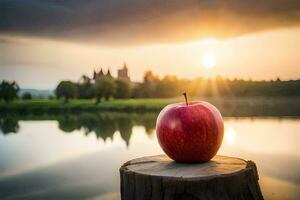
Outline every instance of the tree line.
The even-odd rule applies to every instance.
[[[55,89],[55,93],[57,98],[63,98],[67,103],[69,99],[77,98],[80,99],[90,99],[95,98],[97,103],[101,102],[102,99],[105,99],[107,101],[111,98],[131,98],[133,89],[133,83],[125,79],[111,77],[113,76],[102,75],[92,79],[84,75],[78,82],[66,81],[61,81]]]
[[[163,77],[159,77],[149,70],[144,75],[142,82],[130,82],[129,80],[120,78],[115,78],[110,75],[101,75],[91,78],[85,75],[84,74],[78,82],[74,82],[67,80],[62,81],[56,86],[55,93],[57,98],[63,98],[67,103],[69,99],[95,99],[97,104],[103,100],[108,100],[112,98],[118,99],[137,98],[167,98],[179,96],[184,92],[187,92],[189,96],[199,96],[203,97],[220,96],[238,96],[236,97],[245,96],[300,96],[300,80],[293,80],[283,81],[279,79],[267,81],[258,81],[238,79],[232,79],[217,77],[213,79],[197,78],[192,80],[179,78],[175,76],[168,75]],[[15,82],[3,81],[0,85],[0,100],[9,101],[18,98],[17,94],[19,90],[19,85]],[[25,94],[21,97],[24,99],[31,99],[30,94]]]
[[[250,80],[236,79],[223,78],[219,76],[213,79],[206,79],[201,77],[191,80],[185,79],[181,79],[175,76],[170,76],[168,75],[161,78],[150,71],[147,71],[144,76],[143,82],[138,84],[134,93],[134,97],[152,97],[157,97],[161,98],[174,97],[186,92],[191,96],[201,97],[222,96],[222,97],[227,96],[294,96],[300,96],[300,80],[293,80],[283,81],[278,78],[276,80],[264,81],[256,81]]]
[[[293,80],[283,81],[278,78],[275,80],[265,81],[258,81],[238,79],[231,79],[219,77],[219,76],[213,79],[205,79],[201,77],[192,80],[179,78],[175,76],[168,75],[161,78],[150,71],[147,71],[144,75],[142,82],[134,83],[124,79],[114,78],[111,76],[105,76],[105,75],[98,77],[94,81],[86,76],[83,76],[80,82],[76,83],[69,81],[62,81],[56,89],[57,98],[64,97],[65,99],[74,98],[86,99],[95,98],[99,103],[103,97],[106,101],[113,97],[114,98],[169,98],[178,96],[185,92],[194,97],[201,96],[201,97],[222,96],[270,96],[300,96],[300,80]]]

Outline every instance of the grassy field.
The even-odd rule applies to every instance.
[[[0,113],[5,114],[9,113],[28,114],[26,113],[35,114],[50,113],[54,114],[59,113],[71,112],[75,113],[85,111],[92,112],[107,111],[130,112],[158,112],[167,104],[183,101],[183,98],[175,98],[171,99],[138,99],[116,100],[104,101],[98,104],[95,104],[95,100],[71,100],[68,104],[60,100],[31,100],[25,101],[19,100],[9,103],[0,102]],[[225,116],[300,116],[300,97],[278,97],[274,98],[268,97],[243,97],[236,98],[232,97],[222,98],[213,97],[215,98],[192,99],[195,100],[204,100],[209,102],[216,106]]]
[[[77,99],[75,100],[71,100],[67,103],[65,103],[61,100],[32,99],[34,100],[19,100],[9,103],[0,102],[0,111],[5,112],[9,111],[16,112],[61,112],[70,111],[74,112],[83,111],[99,111],[103,110],[108,111],[155,111],[159,110],[169,103],[176,102],[176,99],[135,99],[117,100],[103,101],[98,104],[95,103],[95,100],[81,100]]]

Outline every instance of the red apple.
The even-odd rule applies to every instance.
[[[157,137],[160,145],[166,154],[172,159],[179,162],[203,162],[208,161],[215,156],[222,142],[224,130],[224,126],[222,117],[218,109],[209,103],[202,101],[187,103],[187,99],[185,103],[172,104],[165,107],[160,113],[157,120],[156,129]]]

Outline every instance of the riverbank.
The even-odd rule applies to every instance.
[[[105,101],[95,104],[95,100],[71,100],[68,104],[60,100],[41,100],[36,99],[24,101],[23,100],[19,100],[9,103],[0,102],[0,113],[21,114],[56,114],[69,113],[92,112],[110,111],[115,112],[159,112],[162,108],[168,104],[183,101],[183,98],[175,98],[171,99],[137,99],[115,100]],[[213,97],[211,98],[203,98],[202,100],[210,102],[220,110],[224,116],[300,116],[300,97],[278,97],[274,98],[266,97],[242,97],[236,98],[232,97],[222,98]]]

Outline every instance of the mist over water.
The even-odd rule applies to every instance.
[[[33,116],[11,116],[1,117],[0,152],[0,199],[117,199],[119,190],[119,167],[127,160],[138,157],[163,153],[157,142],[155,132],[155,122],[157,113],[138,114],[114,113],[86,113],[78,115],[39,116],[38,120]],[[300,151],[299,142],[300,118],[256,117],[245,117],[239,118],[225,117],[225,133],[223,143],[218,154],[233,156],[255,161],[259,169],[260,183],[265,199],[269,200],[284,199],[296,200],[300,198]]]

